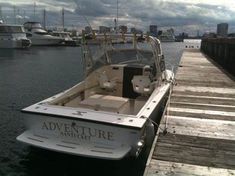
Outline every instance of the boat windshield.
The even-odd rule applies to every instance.
[[[34,34],[43,35],[47,35],[49,34],[45,31],[38,31],[33,33],[36,33]]]
[[[25,32],[23,27],[21,26],[0,26],[0,33],[24,33]]]
[[[39,23],[33,23],[32,26],[32,28],[37,28],[42,29],[43,28],[41,24]]]
[[[24,25],[25,29],[31,30],[32,29],[43,29],[42,25],[40,23],[36,22],[26,22]]]
[[[136,65],[136,64],[141,65],[154,65],[155,63],[156,58],[154,56],[154,52],[152,47],[146,38],[139,36],[141,37],[131,38],[125,37],[121,36],[123,37],[113,39],[107,38],[103,40],[98,38],[95,40],[92,39],[87,41],[83,48],[83,53],[85,57],[84,60],[86,62],[85,66],[86,65],[85,69],[87,74],[88,74],[97,69],[105,65],[117,64]]]
[[[53,32],[52,35],[55,36],[65,38],[69,38],[70,37],[69,33],[61,33],[63,32],[59,33],[60,32],[56,33],[58,32]]]

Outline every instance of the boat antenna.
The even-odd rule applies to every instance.
[[[92,32],[93,36],[95,36],[94,30],[93,29],[87,17],[81,14],[81,15],[84,19],[90,28]],[[81,10],[80,6],[77,5],[79,9],[80,8]]]
[[[26,13],[24,9],[23,12],[23,21],[25,24]]]
[[[119,0],[117,0],[117,4],[116,9],[117,7],[116,12],[116,18],[114,19],[115,27],[115,32],[118,33],[118,23],[119,9]]]
[[[89,21],[86,16],[82,15],[82,16],[85,20],[88,25],[91,29],[93,31],[92,27]]]

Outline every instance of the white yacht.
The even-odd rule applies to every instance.
[[[27,48],[31,46],[31,42],[30,40],[26,38],[26,35],[23,26],[19,25],[13,25],[0,23],[0,48]]]
[[[63,45],[68,46],[78,46],[79,44],[79,42],[75,40],[71,37],[70,38],[70,34],[69,32],[59,31],[54,31],[50,33],[53,37],[54,36],[62,38],[64,40],[60,43]]]
[[[136,36],[130,36],[133,40],[133,44],[112,44],[112,36],[103,35],[105,36],[96,36],[95,40],[101,44],[89,46],[85,40],[82,49],[85,76],[84,80],[73,87],[56,95],[28,107],[22,110],[25,116],[26,131],[16,138],[17,140],[40,148],[69,154],[103,159],[118,160],[128,156],[137,157],[140,153],[144,146],[150,145],[155,134],[154,124],[160,121],[162,113],[162,107],[165,103],[169,93],[175,75],[170,71],[165,69],[164,59],[159,40],[155,38],[147,36],[142,39],[140,43]],[[125,39],[120,34],[120,38]]]
[[[26,36],[32,41],[32,45],[46,46],[51,45],[61,45],[59,44],[64,41],[63,40],[61,37],[56,37],[51,35],[45,30],[43,28],[39,22],[27,22],[23,24],[26,31]]]

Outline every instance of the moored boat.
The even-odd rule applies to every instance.
[[[162,106],[165,102],[169,93],[175,75],[170,71],[165,69],[164,59],[159,40],[153,37],[143,36],[141,41],[136,35],[124,36],[120,35],[121,40],[126,40],[126,38],[132,38],[132,44],[113,44],[112,39],[116,40],[117,36],[102,35],[94,37],[99,45],[88,46],[86,41],[83,41],[82,50],[85,79],[73,87],[65,91],[40,102],[21,110],[25,113],[26,131],[16,138],[20,141],[41,148],[81,156],[117,160],[129,156],[137,157],[140,153],[144,146],[149,145],[155,134],[154,123],[160,121]]]
[[[70,34],[69,32],[59,31],[52,31],[50,34],[53,36],[59,37],[63,39],[63,42],[62,40],[61,45],[68,46],[79,46],[79,42],[78,40],[74,40],[71,36],[70,38]]]
[[[24,29],[23,26],[19,25],[12,25],[8,24],[0,23],[0,48],[28,48],[31,46],[31,42],[30,40],[26,38],[26,34]]]
[[[63,38],[50,35],[45,29],[43,29],[42,25],[38,22],[27,22],[23,24],[26,31],[26,36],[32,41],[32,45],[39,46],[49,46],[54,45],[52,46],[57,46],[61,44],[62,41],[63,43]]]

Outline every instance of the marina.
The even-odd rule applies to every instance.
[[[230,176],[235,175],[235,35],[235,22],[233,18],[235,10],[235,2],[220,1],[212,2],[208,0],[197,2],[188,2],[180,0],[170,1],[129,1],[115,0],[111,1],[83,0],[70,1],[62,0],[31,1],[27,0],[0,1],[0,153],[0,176],[72,176],[76,175],[149,176]]]
[[[189,49],[184,51],[181,60],[179,68],[176,75],[176,84],[173,89],[164,117],[163,117],[148,160],[145,171],[145,176],[172,175],[193,175],[197,176],[206,175],[235,175],[235,122],[235,79],[220,66],[208,57],[201,53],[199,49]]]

